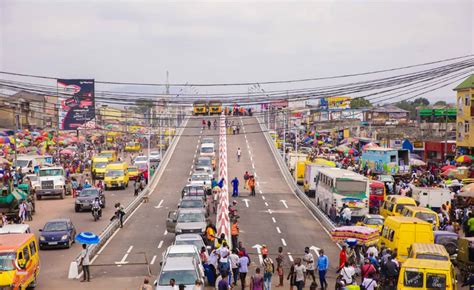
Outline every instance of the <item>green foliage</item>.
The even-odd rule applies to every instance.
[[[351,99],[350,104],[350,105],[352,109],[363,108],[372,107],[372,105],[370,101],[364,98],[358,98],[354,99]]]

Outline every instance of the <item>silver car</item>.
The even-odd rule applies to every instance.
[[[180,209],[177,211],[173,211],[169,212],[166,224],[168,232],[173,233],[179,234],[192,233],[199,234],[203,236],[205,232],[207,225],[207,221],[204,209]]]
[[[202,247],[203,247],[207,248],[205,244],[201,235],[197,234],[182,234],[176,236],[175,239],[174,245],[193,245],[200,251]]]

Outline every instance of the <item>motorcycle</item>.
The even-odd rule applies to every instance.
[[[96,220],[100,219],[100,206],[93,206],[92,211],[92,215],[94,219],[94,221],[98,221]]]

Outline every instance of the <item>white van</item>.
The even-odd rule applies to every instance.
[[[449,190],[442,188],[416,187],[412,187],[412,193],[413,191],[412,198],[417,202],[418,202],[420,207],[428,207],[435,211],[439,210],[446,202],[451,201],[451,194]]]
[[[19,167],[21,168],[23,173],[29,173],[29,172],[33,173],[38,171],[43,165],[52,163],[52,157],[50,156],[34,155],[19,155],[15,164],[14,165],[15,167]]]
[[[203,157],[208,157],[215,158],[215,149],[214,144],[206,143],[208,144],[202,144],[200,150],[200,156]]]
[[[319,173],[320,169],[324,168],[328,168],[329,166],[311,163],[305,165],[304,180],[304,192],[310,197],[315,197],[317,180]]]
[[[31,230],[29,225],[27,224],[7,224],[2,227],[0,227],[0,235],[5,234],[27,234],[31,233]]]

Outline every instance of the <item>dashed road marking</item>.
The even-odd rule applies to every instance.
[[[290,252],[286,253],[288,254],[288,259],[289,257],[290,262],[293,262],[294,260]]]
[[[133,245],[132,244],[122,258],[121,261],[117,262],[114,263],[119,267],[121,267],[121,265],[129,263],[126,260],[128,256],[132,250],[133,249]]]
[[[280,234],[281,234],[281,231],[279,227],[276,227],[277,232]]]
[[[268,207],[268,203],[266,202],[265,201],[265,206]]]
[[[281,238],[281,239],[283,246],[287,246],[287,244],[284,238]]]
[[[273,223],[276,223],[276,220],[273,216],[272,219]]]
[[[156,255],[154,255],[150,263],[150,265],[153,265],[154,264],[156,259]]]
[[[265,200],[265,196],[263,195],[261,195],[262,199]],[[259,190],[259,193],[262,194],[262,192],[263,191]]]
[[[161,248],[163,244],[163,240],[161,240],[158,245],[157,248],[160,249]]]
[[[168,231],[166,229],[163,235],[167,235],[168,233]]]

